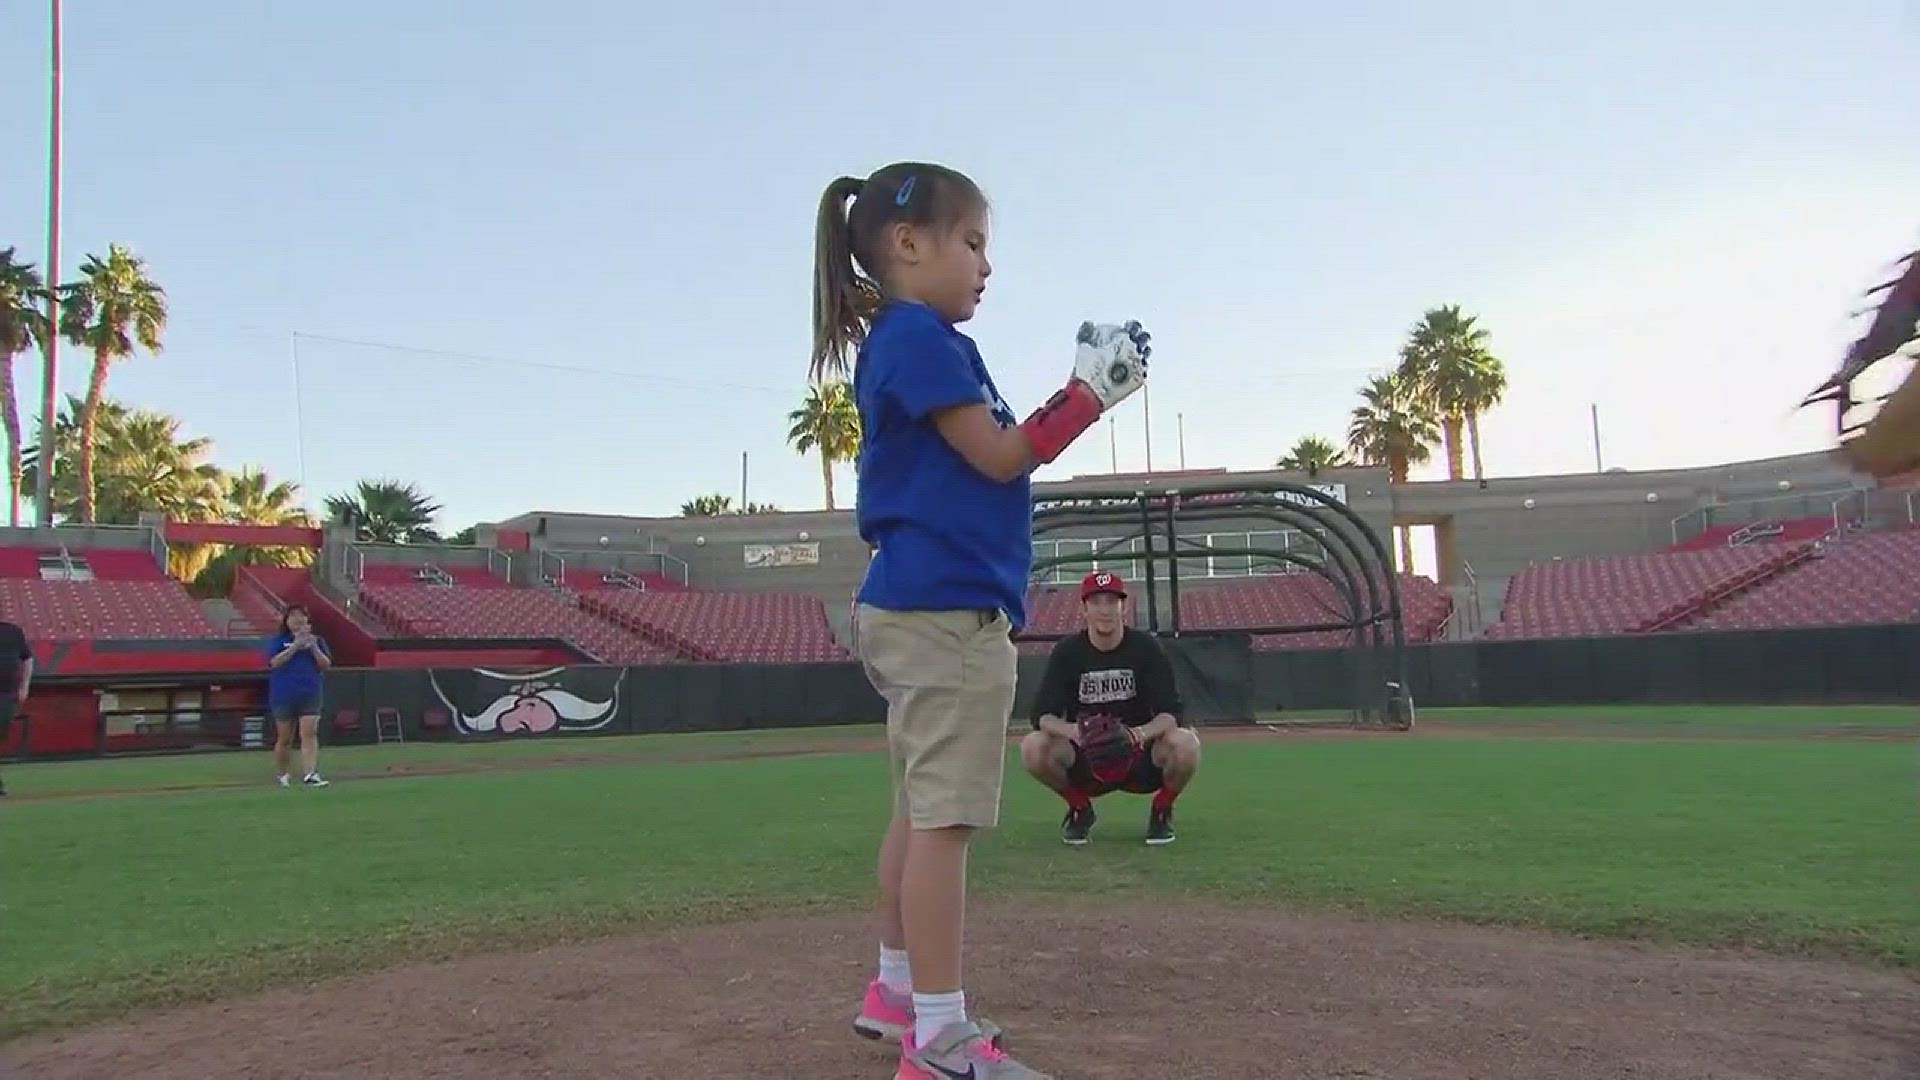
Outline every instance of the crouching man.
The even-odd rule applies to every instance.
[[[1086,629],[1055,644],[1034,708],[1033,731],[1021,743],[1025,770],[1061,796],[1069,806],[1062,825],[1062,841],[1072,845],[1086,844],[1097,818],[1092,800],[1114,791],[1153,795],[1145,843],[1158,846],[1174,842],[1174,803],[1196,773],[1200,759],[1200,738],[1181,718],[1182,708],[1169,659],[1154,636],[1126,626],[1127,591],[1123,579],[1109,572],[1096,572],[1083,579],[1080,593]],[[1082,720],[1098,713],[1117,717],[1130,727],[1142,748],[1125,777],[1096,778],[1081,750]]]

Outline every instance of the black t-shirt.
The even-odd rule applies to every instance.
[[[1081,714],[1102,712],[1114,715],[1133,726],[1144,725],[1163,712],[1173,715],[1184,727],[1183,710],[1170,662],[1160,644],[1152,635],[1127,627],[1120,642],[1111,652],[1096,648],[1085,631],[1059,641],[1052,651],[1043,681],[1035,700],[1032,724],[1037,731],[1042,715],[1053,715],[1073,723]]]
[[[22,665],[35,657],[23,631],[18,625],[0,620],[0,692],[11,693],[17,691],[20,683]]]

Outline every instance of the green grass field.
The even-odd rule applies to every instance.
[[[0,822],[0,1037],[122,1012],[423,957],[644,926],[732,919],[774,910],[855,908],[868,902],[874,846],[889,803],[876,727],[823,730],[328,750],[329,790],[280,790],[266,784],[270,761],[262,752],[8,767]],[[1671,709],[1423,712],[1418,732],[1345,738],[1261,734],[1209,743],[1201,780],[1182,804],[1180,843],[1162,850],[1139,844],[1145,799],[1106,799],[1095,844],[1077,851],[1057,843],[1058,801],[1010,769],[1003,826],[975,849],[974,880],[978,895],[1097,893],[1293,904],[1823,954],[1920,969],[1920,860],[1915,853],[1916,718],[1913,709]]]

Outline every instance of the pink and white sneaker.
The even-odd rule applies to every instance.
[[[868,986],[861,1007],[853,1025],[855,1033],[866,1039],[896,1043],[915,1024],[911,994],[896,993],[876,978]]]
[[[898,993],[876,978],[869,983],[860,1010],[853,1023],[854,1032],[864,1038],[898,1044],[916,1023],[911,993]],[[1004,1047],[1005,1033],[990,1020],[976,1017],[975,1024],[995,1047]]]
[[[1054,1080],[1050,1076],[1013,1059],[999,1046],[998,1030],[976,1022],[945,1025],[925,1046],[916,1046],[911,1028],[902,1040],[902,1053],[894,1080]]]

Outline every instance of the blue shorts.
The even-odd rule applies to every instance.
[[[281,700],[270,702],[269,715],[277,722],[291,723],[301,717],[321,715],[322,697],[318,692],[308,695],[295,695]]]

